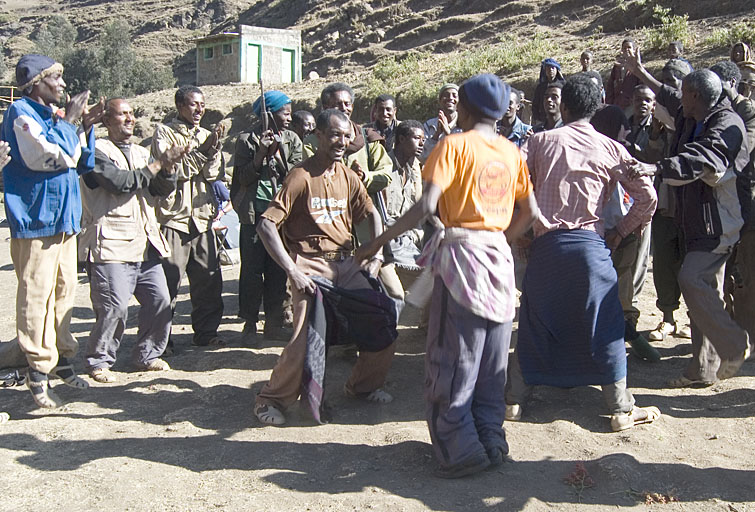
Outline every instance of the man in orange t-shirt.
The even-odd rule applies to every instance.
[[[495,133],[495,122],[502,117],[509,105],[509,87],[494,75],[484,74],[469,78],[459,90],[458,123],[464,133],[445,136],[430,154],[423,172],[424,192],[418,203],[374,241],[359,248],[354,259],[365,261],[386,243],[437,211],[444,226],[426,246],[420,262],[430,266],[435,277],[432,299],[426,356],[426,415],[435,453],[440,462],[436,475],[445,478],[463,477],[503,463],[508,453],[503,424],[505,412],[504,391],[515,299],[513,261],[507,240],[518,238],[532,225],[537,210],[526,164],[515,145]],[[515,202],[519,208],[517,216],[512,218]]]

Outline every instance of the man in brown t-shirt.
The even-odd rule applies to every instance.
[[[318,138],[318,146],[314,155],[290,171],[280,190],[270,204],[258,226],[258,234],[272,258],[285,270],[291,283],[294,318],[294,335],[282,353],[268,381],[256,398],[255,414],[261,423],[276,425],[285,423],[284,410],[299,398],[306,350],[306,320],[316,286],[309,276],[320,275],[347,289],[369,288],[369,284],[353,258],[352,225],[367,219],[373,239],[382,232],[381,219],[358,176],[340,162],[350,141],[350,126],[348,118],[337,109],[323,111],[317,118],[315,134]],[[380,403],[389,403],[393,398],[381,388],[393,357],[394,348],[393,344],[379,352],[361,352],[345,387],[345,394]],[[376,276],[382,262],[379,257],[366,262],[365,268],[371,275]]]

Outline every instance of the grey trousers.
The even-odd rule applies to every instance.
[[[716,373],[722,359],[734,359],[741,356],[749,342],[748,334],[731,317],[725,309],[723,290],[725,267],[729,254],[720,254],[698,251],[686,252],[679,274],[679,283],[684,299],[689,311],[692,335],[692,359],[683,374],[687,379],[713,382],[717,380]]]
[[[425,363],[426,375],[426,416],[435,454],[442,466],[452,466],[499,448],[508,453],[503,423],[505,415],[504,388],[506,380],[508,355],[512,322],[496,323],[476,315],[455,301],[440,278],[436,276],[432,298]]]
[[[189,279],[189,286],[192,309],[191,318],[195,345],[205,345],[215,336],[223,314],[222,287],[222,276],[218,259],[215,235],[211,229],[203,233],[194,233],[188,234],[163,226],[162,229],[171,250],[171,256],[163,260],[163,266],[169,289],[172,309],[175,310],[176,300],[184,271]]]
[[[86,365],[89,370],[112,367],[116,359],[116,353],[121,343],[128,316],[128,306],[131,296],[135,296],[141,306],[139,311],[137,339],[133,356],[134,361],[140,365],[145,365],[159,357],[166,347],[170,333],[172,312],[168,287],[161,262],[155,259],[149,261],[134,263],[89,263],[88,270],[90,281],[90,296],[96,320],[86,347]]]
[[[625,319],[630,321],[636,327],[640,312],[637,306],[639,293],[641,292],[647,273],[650,245],[650,228],[647,227],[640,238],[633,234],[628,235],[614,251],[611,256],[618,277],[619,295]]]

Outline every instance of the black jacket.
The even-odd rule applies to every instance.
[[[722,253],[728,252],[739,239],[739,231],[743,224],[741,208],[737,190],[737,174],[742,172],[749,163],[749,154],[745,128],[741,118],[732,109],[728,98],[724,97],[714,106],[698,128],[698,124],[693,118],[684,118],[681,107],[681,92],[664,85],[656,100],[671,112],[676,112],[676,131],[671,147],[671,157],[662,160],[658,163],[663,181],[677,188],[678,207],[677,218],[684,233],[688,250]]]

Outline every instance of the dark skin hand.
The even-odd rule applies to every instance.
[[[98,123],[102,120],[104,114],[105,98],[101,97],[99,101],[92,106],[87,106],[84,111],[81,118],[84,129],[86,132],[91,127]]]
[[[66,103],[64,120],[72,124],[74,124],[81,119],[87,107],[87,103],[90,96],[90,91],[87,90],[78,94],[73,97],[68,99]]]
[[[255,167],[261,167],[265,158],[272,157],[278,152],[279,144],[275,137],[276,135],[271,129],[261,135],[260,140],[260,150],[255,154],[254,161]]]
[[[157,175],[161,170],[165,170],[167,173],[171,173],[174,165],[190,152],[190,146],[179,146],[173,143],[173,146],[163,153],[158,160],[149,164],[148,168],[153,176]]]
[[[225,134],[226,129],[224,124],[218,124],[204,142],[198,147],[198,151],[209,157],[214,156],[220,149],[220,140]]]

